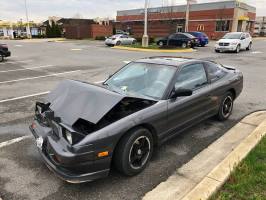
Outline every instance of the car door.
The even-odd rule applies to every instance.
[[[122,45],[126,45],[127,43],[127,36],[123,35],[122,36],[121,34],[120,39]]]
[[[174,88],[192,89],[193,93],[191,96],[183,97],[179,97],[175,99],[168,99],[168,125],[170,134],[174,134],[177,130],[181,130],[188,126],[190,126],[193,122],[203,118],[208,115],[209,110],[211,109],[210,106],[212,104],[212,100],[209,94],[211,89],[209,85],[207,76],[203,62],[199,62],[185,66],[180,70],[177,76],[175,81]]]
[[[247,47],[246,42],[246,37],[245,33],[242,33],[240,39],[241,49],[245,49]]]
[[[168,38],[168,45],[171,46],[175,46],[176,40],[175,42],[176,38],[176,34],[171,34]]]

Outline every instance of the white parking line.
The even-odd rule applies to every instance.
[[[83,49],[77,49],[79,48],[75,49],[70,49],[73,51],[81,51]]]
[[[53,76],[57,76],[65,74],[80,72],[82,70],[76,70],[72,71],[60,73],[51,74],[42,76],[32,77],[25,78],[13,80],[5,81],[0,82],[0,84],[3,84],[16,82],[28,80],[31,80],[41,78],[49,77]]]
[[[0,71],[0,73],[12,72],[21,71],[29,70],[41,68],[45,68],[55,66],[53,65],[46,65],[42,66],[28,68],[18,69],[12,70]]]
[[[37,93],[23,96],[19,97],[16,97],[8,99],[0,100],[0,103],[3,103],[12,101],[19,100],[31,97],[39,96],[44,95],[49,93],[51,91],[47,91],[45,92]]]
[[[126,64],[127,64],[131,62],[132,61],[122,61]]]
[[[32,60],[23,60],[19,61],[18,59],[18,61],[14,60],[13,61],[9,61],[0,63],[0,65],[8,64],[12,64],[23,63],[28,63],[34,61]]]
[[[0,148],[2,148],[10,145],[21,141],[28,138],[29,138],[33,137],[29,135],[25,136],[24,136],[13,139],[0,143]]]

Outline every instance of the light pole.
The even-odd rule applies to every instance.
[[[27,24],[26,30],[27,34],[27,38],[31,38],[30,25],[29,24],[28,13],[27,4],[27,0],[24,0],[25,4],[25,9]]]
[[[188,32],[189,16],[189,7],[190,3],[189,0],[187,0],[186,12],[186,16],[185,27],[185,32]]]
[[[185,32],[188,32],[189,30],[189,19],[190,7],[190,3],[197,3],[197,0],[187,0],[186,13],[185,29]]]
[[[149,39],[147,31],[148,27],[148,0],[145,0],[145,6],[144,13],[145,11],[144,18],[144,34],[142,38],[142,47],[148,47],[149,43]]]

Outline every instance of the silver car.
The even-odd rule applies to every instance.
[[[105,43],[108,46],[123,45],[129,45],[134,44],[136,43],[136,39],[131,37],[127,35],[119,34],[115,35],[114,35],[108,38],[106,38]]]

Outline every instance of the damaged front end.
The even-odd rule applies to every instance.
[[[108,143],[97,146],[94,141],[89,142],[80,146],[79,143],[87,136],[100,130],[130,115],[146,108],[157,102],[152,100],[126,96],[113,92],[101,87],[85,83],[67,80],[63,82],[53,91],[48,96],[45,103],[41,102],[36,102],[35,113],[35,118],[30,128],[35,138],[39,150],[48,167],[60,177],[70,182],[80,182],[93,180],[108,175],[111,161],[112,146]]]

